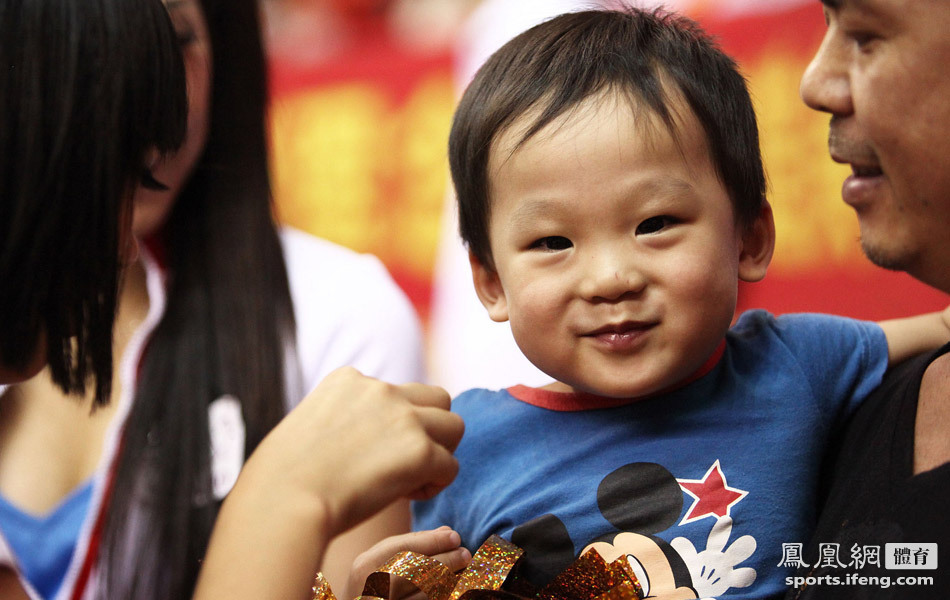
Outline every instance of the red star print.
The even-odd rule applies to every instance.
[[[693,502],[680,525],[711,516],[716,518],[729,516],[731,508],[749,493],[729,486],[722,471],[719,460],[716,460],[701,480],[677,480],[683,490],[694,498]]]

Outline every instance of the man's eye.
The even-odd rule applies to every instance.
[[[531,246],[532,249],[538,249],[548,251],[558,251],[567,249],[572,247],[572,242],[567,238],[560,236],[548,236],[536,240]]]
[[[879,39],[876,35],[864,32],[858,32],[850,34],[850,36],[859,50],[866,51],[873,43]]]
[[[637,226],[636,233],[639,235],[656,233],[675,223],[675,220],[669,216],[663,215],[646,219]]]

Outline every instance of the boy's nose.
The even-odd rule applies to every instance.
[[[813,109],[837,115],[848,115],[853,111],[847,60],[848,49],[838,33],[835,25],[830,25],[817,52],[803,74],[800,85],[800,94],[804,102]]]
[[[640,294],[648,282],[641,270],[637,268],[629,253],[617,252],[618,253],[598,252],[591,255],[582,267],[580,292],[583,297],[593,302],[614,302],[630,294]]]

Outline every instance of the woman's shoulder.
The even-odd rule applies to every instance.
[[[346,312],[361,310],[367,306],[383,306],[388,302],[409,303],[403,292],[379,258],[371,254],[358,252],[335,243],[289,227],[280,229],[280,237],[283,248],[291,293],[295,301],[302,295],[312,302],[319,297],[323,303],[333,305]]]
[[[303,277],[309,280],[322,277],[360,280],[368,274],[387,280],[391,278],[380,260],[372,254],[362,253],[291,227],[284,226],[279,229],[279,236],[283,249],[289,277]]]
[[[378,258],[370,254],[364,254],[292,228],[283,227],[280,231],[297,328],[297,348],[308,386],[313,384],[334,368],[346,365],[355,366],[365,374],[396,382],[423,379],[421,330],[416,312],[408,298]]]

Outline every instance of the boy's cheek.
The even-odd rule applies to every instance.
[[[507,297],[509,316],[514,324],[521,322],[528,323],[533,328],[544,324],[549,328],[553,327],[564,318],[567,306],[563,297],[559,297],[558,291],[542,283],[509,293]]]

